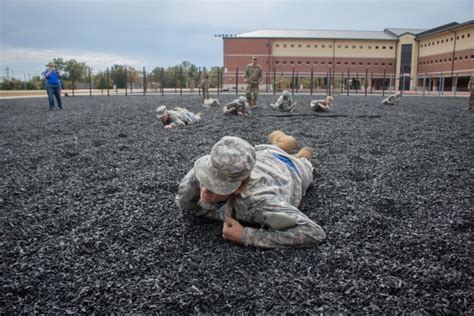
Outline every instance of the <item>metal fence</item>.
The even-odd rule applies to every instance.
[[[392,74],[371,72],[367,69],[363,72],[354,72],[349,68],[344,71],[335,72],[331,69],[324,73],[315,71],[297,72],[294,67],[291,72],[277,72],[274,67],[273,71],[267,71],[263,73],[263,79],[259,91],[276,94],[286,89],[293,94],[312,94],[342,95],[359,94],[364,95],[379,94],[383,95],[397,91],[402,93],[422,95],[446,95],[455,96],[459,92],[467,91],[469,76],[465,75],[461,76],[442,73],[436,74],[424,74],[414,78],[405,75],[397,77]],[[199,84],[202,71],[200,67],[194,74],[184,74],[183,68],[173,72],[160,68],[158,72],[155,68],[153,73],[147,73],[145,68],[141,71],[125,72],[125,83],[119,88],[111,79],[109,70],[94,74],[89,70],[86,82],[72,82],[73,89],[67,89],[73,97],[80,89],[80,95],[89,94],[90,96],[100,94],[109,96],[114,94],[118,95],[177,94],[202,94]],[[233,72],[216,67],[216,71],[210,72],[210,92],[214,94],[229,93],[241,94],[245,93],[244,72],[237,67]]]

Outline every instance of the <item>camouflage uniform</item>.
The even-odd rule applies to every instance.
[[[209,75],[207,71],[205,69],[201,74],[200,83],[199,85],[202,90],[203,98],[204,100],[209,99]]]
[[[472,74],[470,80],[468,84],[468,88],[470,92],[469,105],[467,109],[467,110],[472,111],[474,107],[474,74]]]
[[[183,108],[177,107],[173,110],[167,110],[165,105],[163,105],[157,108],[156,113],[157,118],[161,119],[162,116],[166,113],[168,113],[168,119],[166,123],[164,123],[165,126],[168,125],[175,127],[179,125],[183,126],[184,125],[190,125],[198,123],[201,119],[200,114],[195,114]]]
[[[246,66],[245,75],[245,80],[247,84],[246,92],[247,96],[247,99],[252,107],[257,106],[257,101],[259,89],[259,85],[262,79],[263,75],[263,70],[261,66],[257,64],[255,66],[251,63]]]
[[[400,99],[400,94],[398,93],[391,95],[384,99],[381,103],[387,105],[397,105],[399,103]]]
[[[312,100],[310,103],[310,108],[314,111],[319,112],[323,111],[324,112],[330,110],[326,107],[331,105],[325,100],[325,99],[321,99],[317,100]]]
[[[204,100],[203,105],[203,107],[220,107],[220,103],[218,99],[210,98],[206,100]]]
[[[238,220],[261,225],[261,228],[245,227],[241,239],[242,244],[266,248],[305,246],[317,245],[326,238],[322,228],[303,213],[297,208],[306,190],[313,180],[311,163],[306,158],[295,158],[278,147],[271,145],[259,145],[252,147],[246,142],[240,138],[226,136],[213,147],[210,155],[206,155],[200,158],[195,162],[194,166],[181,181],[176,199],[177,205],[182,209],[186,209],[194,215],[223,220],[224,215],[233,217]],[[201,186],[208,188],[214,192],[221,194],[228,194],[235,191],[245,179],[251,176],[245,190],[239,194],[232,194],[225,202],[208,205],[199,204]],[[288,164],[285,160],[292,162],[292,167]],[[219,147],[223,142],[228,144]]]
[[[288,91],[284,91],[280,96],[275,103],[276,104],[270,104],[271,106],[274,110],[283,111],[291,111],[291,112],[295,110],[297,106],[297,102],[293,101]]]
[[[238,97],[240,98],[236,99],[229,103],[224,106],[223,109],[224,114],[242,114],[248,116],[252,115],[251,114],[250,106],[245,97]]]

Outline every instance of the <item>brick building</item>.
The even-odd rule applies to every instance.
[[[442,84],[445,90],[451,90],[454,84],[459,91],[465,89],[470,75],[474,70],[474,20],[459,24],[455,22],[428,30],[416,29],[388,28],[382,31],[288,30],[261,30],[244,33],[233,36],[224,36],[224,88],[235,89],[238,80],[239,90],[244,88],[243,71],[254,55],[258,57],[258,62],[265,71],[263,86],[271,89],[273,81],[284,88],[292,86],[307,88],[313,75],[313,86],[320,87],[329,83],[335,89],[349,85],[352,89],[366,84],[375,89],[395,89],[395,87],[414,90],[425,85],[427,89],[437,90]],[[288,82],[294,73],[295,82]]]

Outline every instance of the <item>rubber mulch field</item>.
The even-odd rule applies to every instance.
[[[332,313],[474,313],[473,294],[473,244],[474,115],[463,110],[467,105],[467,98],[403,97],[399,106],[381,106],[381,97],[336,96],[334,110],[328,114],[309,115],[309,96],[296,96],[303,105],[293,116],[280,117],[267,106],[275,97],[261,94],[261,107],[254,111],[252,117],[224,117],[220,110],[202,109],[198,96],[81,97],[63,98],[65,110],[49,112],[46,98],[0,100],[1,166],[0,208],[1,248],[1,313],[33,312],[62,314],[120,312],[221,313],[279,313],[283,312]],[[221,239],[222,223],[193,217],[177,208],[174,201],[179,182],[197,158],[210,152],[212,145],[225,135],[238,135],[253,144],[265,143],[269,133],[277,128],[296,137],[301,145],[314,147],[315,180],[299,208],[325,229],[328,239],[318,247],[268,250],[239,246]],[[173,130],[164,130],[154,113],[159,104],[187,107],[194,112],[205,111],[205,119],[197,125]],[[222,103],[234,99],[233,95],[219,96]]]

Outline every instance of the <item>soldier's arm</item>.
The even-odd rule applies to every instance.
[[[320,244],[326,237],[325,233],[321,227],[296,208],[288,203],[275,200],[267,203],[257,212],[256,221],[268,228],[257,228],[245,227],[241,238],[241,242],[246,245],[250,245],[263,248],[300,247],[314,246]]]
[[[244,113],[246,116],[250,116],[251,114],[251,110],[249,105],[246,101],[244,108]]]

